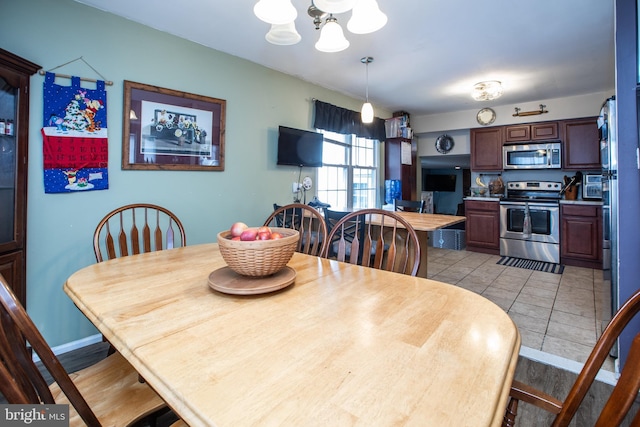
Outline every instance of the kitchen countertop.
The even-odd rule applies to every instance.
[[[501,199],[500,197],[482,196],[470,196],[468,197],[464,197],[463,200],[467,200],[484,201],[500,201]]]
[[[577,200],[560,200],[560,204],[570,204],[589,205],[593,205],[602,206],[602,201],[597,201]]]

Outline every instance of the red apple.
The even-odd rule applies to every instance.
[[[240,239],[241,241],[240,236],[235,236],[230,239],[234,241],[240,241]]]
[[[270,234],[271,233],[271,229],[267,226],[262,226],[258,228],[258,234],[262,233],[266,233]]]
[[[255,228],[247,228],[242,232],[240,236],[240,240],[245,241],[252,241],[256,240],[257,236],[257,229]]]
[[[271,234],[273,233],[267,232],[262,232],[258,231],[257,236],[257,240],[270,240],[271,238]]]
[[[274,240],[281,239],[283,237],[281,233],[277,232],[272,232],[270,238],[272,239],[270,240]]]
[[[239,237],[248,227],[245,223],[241,222],[236,222],[231,226],[230,231],[232,237]]]

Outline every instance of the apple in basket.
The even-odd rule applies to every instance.
[[[249,228],[245,223],[241,222],[236,222],[231,226],[230,231],[230,233],[232,238],[238,237],[239,238],[243,232]]]

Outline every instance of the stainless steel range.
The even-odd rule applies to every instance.
[[[562,186],[561,182],[525,181],[523,182],[508,182],[506,186],[506,197],[500,201],[500,255],[560,264],[559,207]]]

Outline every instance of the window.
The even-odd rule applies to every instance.
[[[333,209],[342,210],[369,208],[378,206],[378,178],[379,158],[378,141],[370,139],[356,137],[355,135],[346,135],[320,130],[324,134],[323,153],[323,167],[318,169],[317,184],[317,196],[323,202],[329,203]]]

